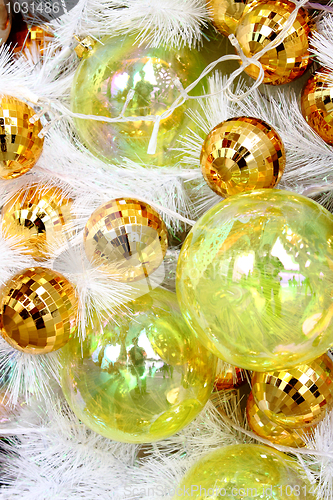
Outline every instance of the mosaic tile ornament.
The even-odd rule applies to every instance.
[[[331,145],[333,145],[333,75],[328,73],[327,71],[321,70],[310,77],[303,89],[301,97],[301,108],[303,116],[312,129],[326,142]]]
[[[312,428],[303,428],[299,429],[285,428],[278,424],[271,421],[258,407],[255,401],[252,393],[250,393],[247,401],[246,412],[248,424],[253,432],[259,436],[275,444],[291,447],[302,447],[306,445],[306,436],[311,434]]]
[[[177,432],[190,423],[204,407],[211,393],[216,369],[216,358],[201,345],[187,326],[180,312],[175,293],[157,288],[122,307],[112,316],[105,314],[105,321],[101,325],[94,316],[83,343],[76,337],[70,340],[61,352],[62,372],[62,389],[70,406],[78,418],[94,431],[115,441],[134,443],[145,443],[161,440]]]
[[[228,36],[231,34],[235,34],[239,21],[243,13],[246,4],[249,0],[206,0],[206,5],[212,22],[216,29],[224,35]]]
[[[294,25],[289,29],[285,38],[277,47],[266,52],[260,59],[265,74],[263,82],[275,85],[286,84],[299,77],[305,72],[310,62],[309,42],[308,38],[311,31],[311,22],[306,10],[300,7]],[[251,57],[259,52],[278,36],[284,27],[289,16],[295,8],[295,3],[288,0],[279,1],[273,0],[253,1],[246,5],[244,12],[236,31],[236,37],[245,55]],[[259,68],[255,65],[250,65],[244,71],[255,80],[259,74]]]
[[[21,243],[27,254],[31,255],[37,260],[43,260],[49,256],[49,252],[61,246],[69,235],[72,228],[74,216],[71,212],[72,208],[73,200],[64,194],[61,189],[55,187],[49,188],[33,187],[28,190],[22,190],[12,199],[3,206],[2,213],[2,229],[5,235],[16,237]]]
[[[262,120],[249,117],[230,118],[216,126],[208,135],[203,144],[200,159],[201,169],[205,180],[211,189],[221,196],[226,197],[245,191],[264,188],[273,188],[280,180],[285,168],[285,151],[281,138],[273,128]]]
[[[237,444],[225,446],[205,455],[192,466],[177,487],[173,500],[186,498],[186,491],[197,500],[230,499],[246,500],[253,498],[257,500],[263,499],[285,500],[289,498],[293,500],[315,500],[316,496],[313,494],[314,488],[305,475],[301,475],[298,461],[268,446],[253,444]]]
[[[215,379],[214,386],[214,390],[217,391],[225,390],[236,389],[243,385],[247,380],[246,373],[243,369],[229,365],[221,370],[217,372]]]
[[[95,264],[113,275],[115,279],[126,282],[138,281],[148,276],[157,269],[162,262],[168,246],[167,229],[160,215],[147,203],[135,199],[125,198],[117,198],[102,205],[92,214],[87,223],[84,232],[84,246],[87,257]]]
[[[314,425],[324,418],[327,413],[333,408],[333,361],[329,355],[325,354],[311,362],[288,369],[265,373],[254,373],[252,379],[252,390],[255,401],[259,408],[271,421],[289,428],[299,428]]]
[[[35,115],[35,111],[25,103],[13,97],[6,96],[2,96],[0,100],[0,179],[12,179],[21,176],[32,168],[41,154],[43,145],[44,139],[37,137],[42,129],[42,125],[38,119],[33,125],[29,120]]]
[[[177,296],[185,319],[203,344],[225,361],[241,368],[262,372],[284,369],[306,363],[323,354],[333,345],[333,215],[317,203],[296,193],[273,189],[263,189],[232,196],[214,206],[199,219],[188,234],[181,250],[177,266]]]
[[[31,354],[45,354],[63,347],[74,332],[76,325],[76,321],[78,300],[75,290],[69,281],[59,273],[53,270],[40,267],[26,269],[12,277],[6,285],[1,289],[0,312],[0,324],[2,337],[15,349]]]
[[[24,36],[22,34],[17,44],[14,48],[14,53],[17,54],[22,52],[24,53],[26,48],[30,51],[34,50],[35,46],[42,55],[48,45],[54,38],[52,34],[39,26],[26,26],[26,31],[25,29]]]

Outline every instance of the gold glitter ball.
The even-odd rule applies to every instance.
[[[214,390],[217,391],[225,390],[236,389],[243,385],[247,380],[246,375],[246,371],[242,369],[228,364],[219,359],[218,362],[216,375],[214,385]]]
[[[213,24],[223,35],[228,36],[231,34],[235,34],[239,21],[243,13],[247,0],[206,0],[206,3],[209,14]]]
[[[246,412],[248,424],[253,432],[259,436],[266,439],[275,444],[291,447],[302,447],[306,445],[305,437],[312,433],[312,428],[304,428],[295,430],[291,429],[287,429],[269,420],[265,413],[260,410],[256,404],[252,393],[250,393],[247,403]]]
[[[32,124],[29,120],[35,115],[35,111],[29,106],[23,102],[13,97],[3,96],[0,102],[0,140],[1,144],[0,159],[0,178],[5,179],[12,179],[20,176],[30,170],[37,161],[42,151],[44,139],[38,137],[39,132],[43,129],[39,120]]]
[[[326,413],[333,408],[333,362],[329,355],[325,354],[309,363],[303,364],[290,369],[261,373],[254,373],[252,379],[252,393],[259,408],[272,421],[285,427],[292,428],[306,427],[317,423],[325,417]]]
[[[102,205],[92,214],[86,225],[84,233],[84,245],[87,257],[93,262],[112,274],[116,279],[126,282],[136,281],[145,278],[157,269],[163,260],[168,246],[167,229],[159,214],[145,202],[127,198],[118,198]]]
[[[278,85],[287,83],[301,76],[308,67],[310,60],[309,43],[308,39],[311,29],[310,19],[305,9],[301,8],[292,26],[287,32],[285,39],[275,48],[265,53],[260,59],[265,74],[264,83]],[[265,1],[250,2],[246,7],[237,28],[236,37],[245,55],[251,57],[263,49],[281,33],[290,15],[295,8],[295,4],[290,1],[265,0]],[[257,78],[259,74],[259,68],[252,64],[245,69],[246,73],[253,78]]]
[[[201,167],[204,178],[211,189],[221,196],[226,197],[245,191],[264,188],[273,188],[280,180],[285,167],[285,153],[283,144],[277,132],[269,125],[260,119],[247,117],[240,117],[230,119],[217,125],[208,135],[203,144],[200,159]]]
[[[301,96],[301,105],[302,113],[305,119],[314,131],[326,142],[331,145],[333,145],[333,76],[331,72],[330,77],[327,71],[320,71],[313,75],[312,75],[304,87]]]
[[[54,187],[50,188],[34,187],[27,190],[20,190],[15,197],[5,204],[2,210],[2,229],[4,234],[17,237],[25,250],[25,253],[32,255],[35,259],[40,260],[47,258],[50,250],[54,250],[59,247],[64,243],[72,228],[73,220],[73,216],[71,212],[73,200],[64,194],[61,189]]]
[[[14,348],[29,354],[44,354],[59,349],[67,343],[76,326],[77,306],[78,301],[75,290],[69,281],[59,273],[53,270],[40,267],[26,269],[17,274],[2,288],[1,293],[0,311],[1,315],[0,319],[1,333],[4,339]]]

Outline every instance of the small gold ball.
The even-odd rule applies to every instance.
[[[333,145],[333,75],[328,73],[327,71],[320,71],[310,77],[303,89],[301,97],[301,107],[303,116],[314,131],[326,142],[331,145]]]
[[[246,410],[248,424],[253,432],[259,436],[268,440],[275,444],[292,447],[302,447],[306,444],[305,439],[306,435],[310,434],[312,430],[311,428],[297,429],[298,430],[287,429],[269,420],[265,413],[260,410],[256,404],[252,392],[248,398]]]
[[[51,188],[34,187],[27,190],[22,190],[18,192],[16,196],[4,205],[2,211],[2,229],[5,235],[18,237],[26,253],[33,256],[37,260],[42,260],[47,258],[50,250],[54,250],[62,244],[72,227],[74,217],[71,212],[73,200],[64,194],[61,189],[53,187]]]
[[[240,368],[224,363],[220,360],[218,361],[217,371],[214,384],[214,390],[217,391],[225,390],[236,389],[243,385],[247,380],[246,375],[246,371]],[[221,361],[224,366],[220,369],[219,365]]]
[[[45,354],[63,347],[68,341],[76,326],[77,307],[78,301],[75,290],[69,281],[59,273],[53,270],[39,267],[24,270],[11,278],[1,291],[0,308],[1,317],[0,321],[1,333],[4,339],[15,349],[31,354]]]
[[[221,196],[226,197],[245,191],[264,188],[273,188],[280,180],[285,167],[285,153],[283,144],[277,132],[269,125],[260,119],[247,117],[231,118],[216,126],[209,134],[205,140],[202,148],[200,160],[203,175],[210,188]]]
[[[0,101],[0,128],[1,140],[0,163],[0,178],[5,179],[12,179],[21,176],[32,168],[37,161],[42,151],[44,139],[38,137],[39,132],[43,129],[39,119],[33,125],[29,120],[35,115],[35,111],[25,103],[13,97],[3,96]]]
[[[265,373],[254,373],[252,379],[252,392],[259,409],[272,421],[285,427],[296,428],[311,426],[317,423],[324,418],[327,412],[333,408],[333,362],[329,355],[325,354],[311,362],[300,365],[293,368]]]
[[[311,30],[310,19],[305,9],[300,8],[292,26],[288,31],[284,40],[276,47],[265,53],[260,59],[265,75],[263,82],[275,85],[285,84],[301,76],[306,70],[310,62],[310,57],[308,36]],[[236,37],[245,55],[251,57],[263,49],[281,33],[290,15],[295,8],[295,4],[288,0],[279,1],[273,0],[262,0],[248,3],[245,8],[243,15],[238,24]],[[257,78],[259,74],[259,68],[252,64],[245,69],[246,73],[253,78]]]
[[[84,233],[84,245],[87,257],[93,262],[114,275],[115,279],[126,282],[141,280],[149,275],[157,269],[163,260],[168,246],[167,229],[159,214],[150,206],[146,203],[138,200],[126,198],[118,198],[102,205],[92,214],[86,225]]]
[[[249,0],[206,0],[206,2],[210,17],[214,25],[218,31],[220,31],[223,35],[228,36],[231,34],[235,34],[239,21],[243,13],[246,4]]]

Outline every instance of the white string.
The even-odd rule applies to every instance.
[[[104,116],[88,115],[73,112],[58,102],[48,101],[48,105],[60,112],[62,116],[58,116],[47,125],[40,133],[44,135],[54,122],[66,116],[79,119],[99,121],[108,123],[125,122],[150,121],[154,122],[154,126],[148,147],[147,153],[153,155],[156,151],[160,122],[172,115],[174,111],[185,103],[188,99],[200,99],[210,97],[219,93],[225,92],[228,99],[232,101],[239,101],[245,98],[262,84],[264,77],[264,71],[262,65],[259,60],[264,54],[280,45],[286,37],[288,32],[294,23],[301,7],[306,4],[308,0],[300,0],[293,11],[289,16],[283,28],[278,36],[260,51],[251,57],[247,57],[243,52],[235,36],[230,34],[229,39],[239,54],[229,54],[221,57],[209,64],[195,81],[185,88],[183,86],[178,78],[175,81],[175,85],[180,94],[168,109],[160,115],[130,116],[126,117],[124,115],[127,108],[134,95],[134,89],[131,89],[128,94],[122,110],[119,116],[113,118]],[[241,61],[241,66],[230,75],[226,83],[218,92],[200,95],[192,96],[188,95],[198,84],[207,75],[220,63],[229,60],[237,60]],[[246,68],[253,64],[259,68],[259,74],[251,88],[246,91],[239,94],[234,94],[231,90],[234,81]]]

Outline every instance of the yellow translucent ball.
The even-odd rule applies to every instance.
[[[132,443],[146,443],[163,439],[177,432],[192,421],[203,408],[212,391],[216,367],[216,358],[207,351],[197,340],[184,321],[178,306],[175,294],[161,289],[155,290],[127,304],[115,315],[106,319],[101,326],[95,317],[93,325],[88,328],[82,347],[78,338],[72,339],[62,352],[62,388],[69,405],[80,420],[97,433],[117,441]]]
[[[333,215],[314,201],[294,193],[274,189],[265,189],[239,194],[226,199],[213,207],[195,224],[182,247],[177,267],[177,292],[182,312],[187,322],[205,345],[216,354],[229,363],[239,367],[261,372],[292,367],[311,360],[325,353],[333,343]]]
[[[178,79],[185,88],[199,76],[211,59],[207,59],[207,51],[192,50],[185,48],[148,48],[144,43],[139,46],[135,36],[121,36],[103,39],[101,43],[96,44],[79,66],[74,77],[71,95],[72,112],[88,115],[106,116],[112,118],[119,116],[127,102],[123,117],[144,117],[150,115],[162,115],[180,95]],[[190,107],[194,110],[198,105],[193,99],[178,107],[168,118],[161,119],[156,154],[148,155],[147,150],[154,125],[152,121],[145,120],[110,123],[79,118],[75,120],[77,130],[83,143],[96,155],[107,161],[125,157],[148,164],[170,166],[178,161],[179,152],[172,151],[177,145],[177,141],[182,133],[186,133],[191,120],[185,111]],[[130,91],[134,94],[126,101]]]
[[[298,462],[285,454],[263,445],[247,444],[240,444],[226,446],[216,450],[200,459],[189,471],[176,489],[176,493],[173,498],[193,498],[197,500],[224,498],[229,500],[234,499],[264,499],[285,500],[289,498],[293,500],[314,500],[314,488],[306,477],[300,473]]]

